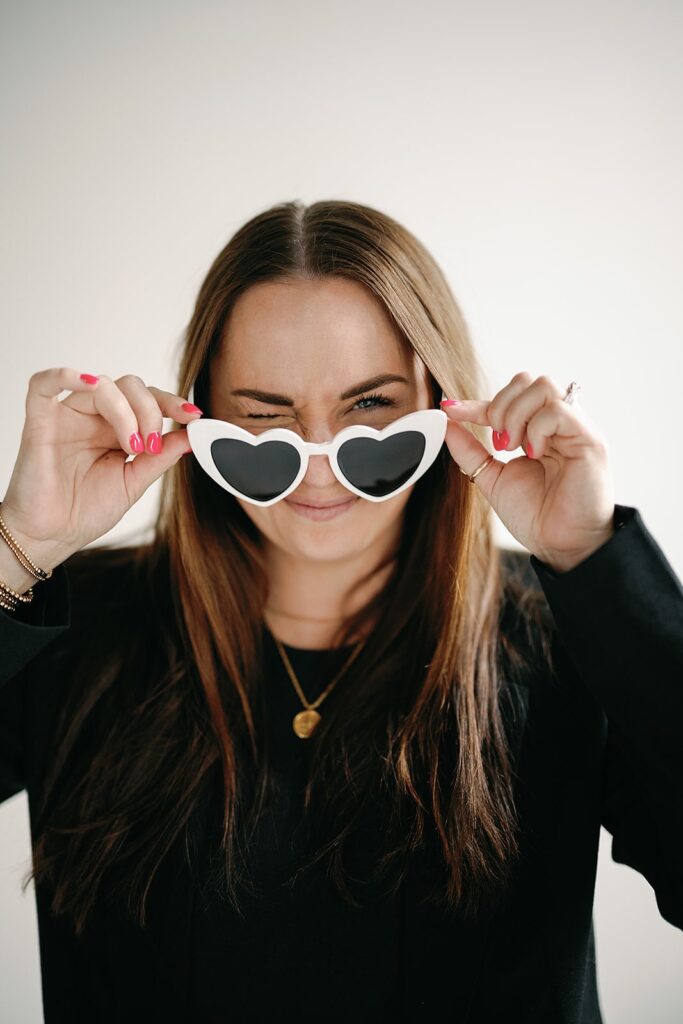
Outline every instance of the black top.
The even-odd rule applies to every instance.
[[[296,840],[296,826],[303,814],[302,792],[306,776],[310,743],[295,734],[291,720],[303,707],[269,632],[265,636],[263,684],[272,762],[283,784],[282,793],[262,817],[257,838],[249,847],[249,861],[262,893],[248,902],[244,920],[223,904],[215,901],[204,911],[195,898],[192,937],[192,966],[193,1004],[198,1021],[267,1021],[306,1019],[293,1011],[311,999],[310,1009],[323,1021],[377,1021],[391,1007],[393,1019],[397,1019],[400,963],[398,952],[400,901],[395,900],[372,911],[358,912],[342,901],[325,883],[322,873],[287,884],[302,844]],[[308,702],[314,701],[353,652],[353,645],[335,650],[310,650],[283,645]],[[317,709],[324,715],[331,693]]]
[[[86,946],[71,937],[37,897],[44,1009],[46,1022],[81,1020],[250,1021],[447,1021],[472,1024],[506,1021],[533,1024],[600,1024],[591,910],[601,823],[613,834],[612,859],[633,867],[650,882],[662,918],[683,930],[683,591],[679,580],[635,508],[615,505],[615,534],[580,565],[560,575],[523,551],[505,555],[539,584],[550,606],[563,652],[556,677],[534,675],[513,683],[521,699],[512,742],[525,841],[523,864],[504,909],[472,923],[421,903],[425,882],[417,868],[396,897],[355,912],[315,874],[299,887],[282,886],[297,819],[306,743],[294,734],[290,720],[302,706],[269,636],[263,662],[273,746],[286,785],[282,800],[265,817],[252,853],[267,898],[253,905],[243,923],[222,906],[201,907],[181,858],[169,857],[160,875],[148,934],[119,919],[100,918]],[[74,629],[69,569],[64,564],[36,588],[35,602],[16,613],[0,610],[0,801],[26,788],[32,824],[51,732],[69,680],[60,678],[57,638]],[[286,648],[307,698],[314,699],[349,652]]]

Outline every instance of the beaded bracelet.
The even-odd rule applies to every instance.
[[[53,570],[44,570],[35,565],[10,532],[0,513],[0,535],[13,552],[24,569],[40,581],[48,580],[52,575]],[[0,606],[11,611],[15,611],[19,603],[30,603],[34,597],[33,586],[24,594],[19,593],[4,582],[0,581]]]

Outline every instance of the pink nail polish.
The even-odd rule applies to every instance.
[[[527,443],[527,457],[532,459],[535,458],[532,446],[530,443]]]
[[[151,432],[147,438],[147,449],[149,453],[154,454],[160,453],[162,449],[162,440],[160,434],[157,432]]]
[[[440,405],[444,406],[448,406],[459,405],[463,403],[459,400],[453,399],[445,399],[440,402]]]
[[[98,376],[85,373],[80,374],[80,379],[84,381],[85,383],[93,385],[97,383],[99,379]]]
[[[507,431],[505,429],[501,434],[493,429],[492,436],[492,441],[495,449],[499,451],[505,449],[509,443],[509,436]]]
[[[140,453],[144,451],[144,444],[141,436],[139,432],[135,432],[130,435],[129,443],[131,447],[135,453]]]
[[[199,413],[203,415],[202,410],[192,403],[187,402],[182,404],[181,408],[185,411],[189,413]]]

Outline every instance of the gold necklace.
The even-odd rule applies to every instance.
[[[306,710],[300,712],[295,715],[292,721],[293,728],[296,735],[303,739],[308,739],[317,727],[321,719],[321,715],[316,709],[322,702],[360,651],[365,641],[360,641],[354,649],[351,655],[342,668],[320,696],[312,703],[308,703],[282,644],[277,638],[273,636],[279,652],[289,676],[300,699]]]

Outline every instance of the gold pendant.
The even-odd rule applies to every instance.
[[[298,713],[294,718],[292,723],[295,733],[301,738],[308,738],[314,731],[321,719],[321,715],[314,709],[308,709]]]

